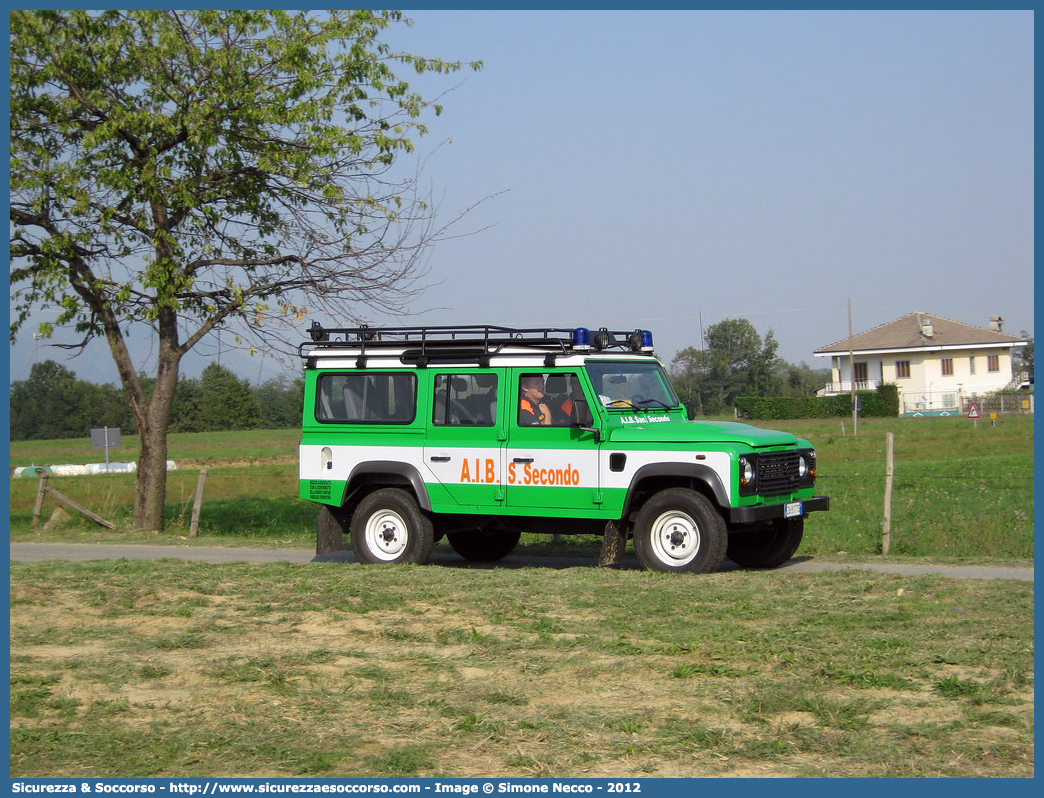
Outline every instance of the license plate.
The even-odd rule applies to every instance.
[[[783,518],[794,518],[802,516],[802,502],[798,501],[796,502],[791,502],[784,504],[783,511]]]

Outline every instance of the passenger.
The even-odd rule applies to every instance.
[[[571,381],[569,395],[559,404],[559,424],[568,426],[571,422],[573,407],[575,401],[585,399],[579,380],[574,377]]]

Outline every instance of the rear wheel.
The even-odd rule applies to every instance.
[[[728,537],[727,557],[739,565],[752,568],[775,568],[791,558],[799,546],[803,535],[803,517],[794,519],[776,519],[769,528],[752,531],[730,533]]]
[[[352,545],[359,563],[382,563],[393,564],[406,563],[423,564],[429,561],[434,541],[432,522],[420,509],[411,494],[398,488],[384,488],[367,495],[359,504],[352,518],[351,527]]]
[[[727,533],[724,521],[709,500],[697,492],[687,488],[670,488],[657,493],[644,504],[638,514],[633,533],[635,551],[642,566],[648,570],[667,572],[707,573],[718,569],[725,555]]]
[[[492,532],[486,532],[480,529],[468,529],[447,534],[447,539],[454,550],[461,556],[468,560],[490,562],[499,560],[513,551],[522,535],[519,531],[510,531],[499,530]]]

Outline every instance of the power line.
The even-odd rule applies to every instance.
[[[627,318],[623,317],[610,317],[615,323],[634,323],[668,321],[697,321],[703,318],[729,318],[759,315],[768,315],[782,313],[801,313],[826,310],[843,309],[845,305],[819,307],[784,309],[738,313],[715,314],[699,313],[695,315],[683,315],[652,317],[648,316]],[[532,327],[570,327],[576,325],[576,318],[566,321],[549,321],[543,322],[523,321],[507,322],[505,326]]]

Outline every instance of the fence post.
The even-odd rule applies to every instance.
[[[35,501],[31,525],[35,528],[38,524],[41,513],[43,500],[47,485],[48,475],[46,472],[39,477],[38,490]]]
[[[199,516],[200,516],[202,500],[206,478],[207,470],[204,468],[200,470],[194,501],[190,525],[190,537],[194,538],[198,537]]]
[[[894,436],[893,432],[888,432],[886,446],[886,478],[884,500],[882,542],[882,555],[888,555],[890,546],[891,506],[893,478],[894,472]]]

